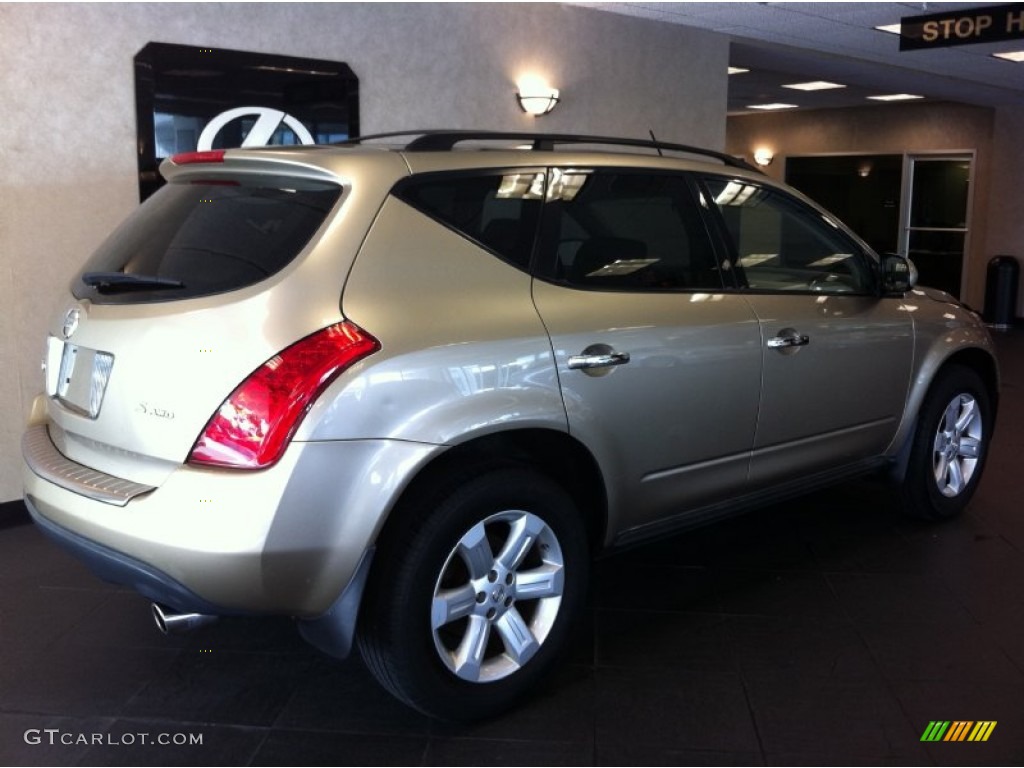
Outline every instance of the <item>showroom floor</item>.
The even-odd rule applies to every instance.
[[[927,527],[896,517],[884,486],[850,484],[598,563],[587,626],[564,669],[529,705],[499,720],[466,729],[433,723],[400,706],[377,688],[358,659],[336,664],[306,646],[288,622],[229,621],[171,640],[156,633],[144,599],[99,582],[25,523],[20,505],[3,505],[0,532],[0,764],[99,765],[562,765],[817,765],[821,764],[1024,765],[1024,518],[1020,488],[1024,442],[1024,330],[997,337],[1004,377],[1002,412],[985,480],[967,516],[947,524]],[[998,721],[987,743],[923,743],[920,738],[932,720]],[[150,740],[197,740],[202,744],[142,744]]]

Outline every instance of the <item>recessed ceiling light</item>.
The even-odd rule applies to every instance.
[[[901,34],[901,23],[896,23],[894,24],[875,26],[874,29],[885,32],[893,34]]]
[[[990,54],[994,57],[1013,62],[1024,62],[1024,51],[1013,51],[1011,52],[996,53]]]
[[[813,81],[784,85],[781,87],[805,91],[813,91],[845,88],[845,85],[824,81]]]
[[[896,94],[873,96],[867,97],[868,99],[882,101],[900,101],[920,99],[924,98],[922,95],[904,94]]]
[[[746,73],[750,71],[749,69],[740,67],[728,66],[728,73],[729,75]]]
[[[782,103],[768,103],[766,104],[748,105],[747,109],[770,110],[779,110],[784,109],[797,108],[798,105]]]

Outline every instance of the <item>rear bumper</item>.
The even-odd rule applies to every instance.
[[[58,545],[83,562],[99,577],[105,581],[129,587],[151,600],[168,606],[182,613],[197,613],[223,615],[232,613],[230,609],[210,603],[164,573],[136,559],[80,536],[52,522],[41,514],[31,499],[26,497],[25,503],[33,520],[40,530]]]
[[[147,597],[179,611],[228,615],[286,615],[311,621],[333,614],[345,594],[351,607],[353,595],[348,588],[368,566],[370,552],[386,516],[409,479],[440,447],[390,440],[293,443],[277,466],[255,472],[215,470],[181,466],[161,485],[120,505],[87,496],[73,483],[37,474],[27,457],[22,467],[26,503],[39,528],[107,580],[134,588]],[[33,461],[38,465],[41,447],[35,444]],[[59,454],[48,439],[43,449]]]
[[[192,613],[218,616],[245,613],[210,603],[170,577],[145,563],[79,536],[49,521],[26,498],[25,503],[33,520],[42,532],[58,545],[83,562],[100,578],[109,582],[129,587],[156,603],[172,608],[181,613]],[[343,659],[351,652],[362,595],[375,549],[367,550],[356,569],[355,575],[332,606],[320,616],[299,621],[299,630],[305,639],[324,653]]]

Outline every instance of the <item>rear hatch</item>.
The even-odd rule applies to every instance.
[[[297,166],[291,175],[280,151],[268,154],[266,165],[243,151],[235,165],[220,152],[213,165],[201,162],[190,168],[170,167],[171,182],[138,208],[97,250],[73,280],[69,300],[54,319],[47,338],[45,371],[51,439],[65,456],[93,469],[147,485],[158,485],[185,460],[204,427],[227,396],[250,373],[292,342],[338,320],[342,284],[361,237],[347,237],[332,213],[345,205],[353,187],[324,170],[311,174],[308,166]]]

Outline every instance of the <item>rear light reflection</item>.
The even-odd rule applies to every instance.
[[[345,321],[324,329],[297,342],[266,362],[241,383],[215,413],[196,442],[188,458],[189,464],[249,469],[265,468],[278,461],[316,398],[342,371],[381,348],[377,340],[354,324]]]

